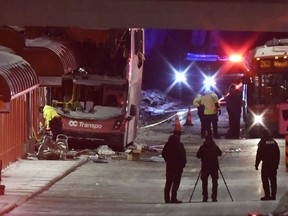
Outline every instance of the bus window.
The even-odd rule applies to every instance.
[[[118,107],[118,103],[117,98],[115,95],[107,95],[105,103],[105,107],[106,106]]]
[[[287,89],[288,79],[286,73],[276,73],[274,74],[263,74],[255,76],[254,82],[255,80],[255,82],[253,94],[253,98],[255,101],[259,101],[266,103],[278,103],[287,102],[288,96],[288,87]]]

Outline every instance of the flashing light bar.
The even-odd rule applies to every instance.
[[[231,55],[229,58],[230,61],[233,62],[242,62],[243,61],[243,57],[240,55]]]
[[[187,53],[185,60],[196,61],[208,61],[212,62],[219,61],[229,61],[234,63],[241,62],[243,61],[243,57],[240,55],[234,54],[228,57],[219,57],[218,55],[210,54],[201,54]]]
[[[210,54],[209,55],[203,54],[197,54],[191,53],[187,53],[187,55],[185,59],[185,60],[196,61],[211,61],[211,62],[215,61],[219,61],[219,57],[218,55],[214,55]]]

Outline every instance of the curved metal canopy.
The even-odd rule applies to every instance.
[[[6,102],[8,102],[13,99],[32,90],[37,87],[38,87],[39,83],[38,77],[29,63],[19,56],[9,53],[0,50],[0,99]]]
[[[66,73],[70,72],[77,68],[76,60],[72,50],[64,42],[56,41],[47,37],[42,37],[29,40],[25,41],[26,46],[24,49],[23,56],[26,60],[30,62],[35,69],[38,76],[61,76]]]

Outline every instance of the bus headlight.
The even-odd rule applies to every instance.
[[[122,123],[122,120],[118,119],[119,120],[116,120],[114,124],[113,129],[117,130],[121,127]]]

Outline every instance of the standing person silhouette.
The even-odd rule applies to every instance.
[[[166,163],[166,181],[164,191],[164,195],[165,203],[183,203],[177,199],[177,192],[179,188],[181,180],[182,173],[184,168],[186,164],[186,151],[184,147],[183,143],[180,142],[181,131],[174,131],[172,135],[170,136],[163,149],[162,154],[163,157]],[[171,192],[171,200],[170,197],[170,190]]]
[[[217,202],[217,197],[218,183],[219,173],[218,175],[219,165],[218,156],[222,156],[222,152],[218,146],[213,140],[211,135],[207,135],[205,140],[203,144],[200,147],[196,155],[197,157],[201,159],[201,170],[202,190],[203,202],[207,202],[208,200],[208,177],[211,176],[212,180],[212,193],[211,197],[213,202]]]
[[[200,120],[201,128],[201,138],[205,138],[206,134],[206,129],[204,123],[205,125],[204,120],[204,110],[205,108],[203,104],[201,104],[201,100],[202,94],[198,93],[200,94],[197,94],[197,95],[193,101],[193,105],[197,108],[197,113]]]
[[[218,129],[218,115],[221,115],[221,111],[219,103],[217,94],[212,91],[211,87],[207,89],[206,88],[204,95],[202,95],[201,100],[201,104],[205,105],[204,106],[204,127],[207,132],[207,135],[211,135],[212,137],[211,125],[212,123],[213,133],[213,137],[215,138],[219,138]]]
[[[276,200],[277,186],[277,170],[279,165],[280,159],[280,152],[279,147],[277,143],[271,136],[268,130],[264,129],[262,133],[262,135],[261,139],[258,144],[258,147],[256,155],[255,165],[255,169],[258,170],[258,166],[262,160],[261,177],[262,183],[264,191],[264,196],[260,200],[264,201],[267,200]],[[271,191],[270,189],[271,186]]]
[[[239,139],[240,137],[240,120],[241,116],[242,100],[242,96],[241,91],[237,88],[235,84],[231,84],[229,88],[229,92],[228,93],[225,97],[227,111],[229,116],[229,130],[227,136],[227,138],[234,138]]]

